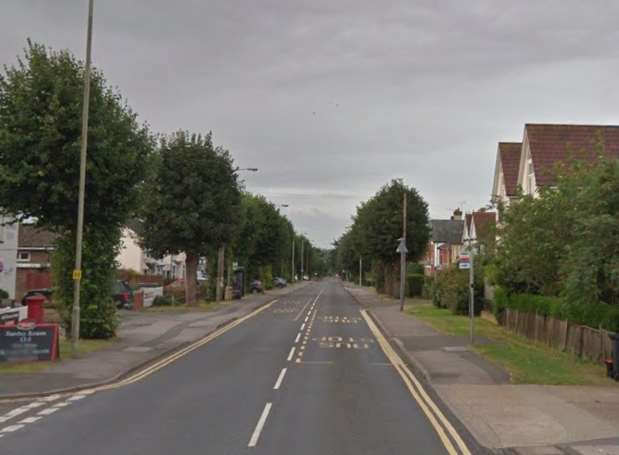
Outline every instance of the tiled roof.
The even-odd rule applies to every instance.
[[[522,143],[520,142],[499,142],[498,146],[505,187],[507,196],[514,196],[516,192],[518,177]]]
[[[431,238],[433,242],[444,242],[450,244],[461,244],[464,224],[464,220],[439,220],[435,219],[430,221],[431,227]]]
[[[477,239],[478,238],[482,237],[486,234],[495,226],[496,220],[496,212],[484,212],[480,211],[474,213],[473,218],[475,225],[475,230]]]
[[[554,185],[554,177],[553,170],[556,163],[572,158],[591,161],[596,157],[594,146],[598,137],[604,146],[607,156],[619,158],[619,126],[547,124],[525,124],[525,134],[528,140],[535,172],[536,184],[540,186]]]
[[[22,248],[26,249],[31,248],[50,248],[54,247],[54,243],[58,236],[51,232],[37,227],[33,224],[20,224],[18,230],[18,248]]]

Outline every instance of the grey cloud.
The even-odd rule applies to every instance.
[[[563,122],[616,123],[618,99],[614,75],[619,71],[616,21],[619,5],[613,1],[550,0],[521,2],[489,0],[466,2],[460,0],[420,1],[321,0],[305,1],[177,0],[96,0],[93,60],[128,99],[131,106],[160,133],[180,128],[213,132],[215,141],[231,151],[240,165],[260,167],[260,173],[244,176],[249,191],[260,191],[277,202],[290,204],[289,217],[324,247],[345,229],[356,206],[392,178],[401,178],[418,188],[429,204],[432,216],[444,217],[463,200],[469,209],[488,202],[497,140],[520,140],[524,122]],[[13,63],[28,36],[56,48],[68,48],[83,56],[86,1],[67,0],[5,0],[0,18],[0,63]]]

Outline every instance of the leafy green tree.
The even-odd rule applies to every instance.
[[[2,212],[14,216],[19,220],[34,217],[39,226],[61,234],[54,258],[55,294],[69,332],[73,285],[70,274],[73,268],[77,210],[84,65],[68,51],[54,51],[28,41],[28,46],[16,66],[6,67],[0,77],[0,197]],[[136,189],[144,177],[144,164],[154,144],[146,126],[139,126],[136,116],[117,92],[108,86],[102,73],[95,69],[91,81],[83,259],[81,335],[88,337],[109,337],[115,334],[116,319],[110,290],[114,276],[114,256],[120,240],[120,229],[136,204]]]
[[[186,301],[188,305],[197,305],[196,288],[198,259],[214,249],[232,240],[240,218],[241,195],[236,173],[230,153],[220,147],[214,147],[211,133],[204,136],[179,131],[167,137],[162,138],[153,179],[147,183],[147,195],[142,212],[143,226],[140,234],[144,247],[156,256],[186,253]]]

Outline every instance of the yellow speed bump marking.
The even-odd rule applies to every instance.
[[[383,351],[402,379],[409,391],[424,413],[437,433],[447,451],[451,455],[458,455],[458,452],[446,433],[446,430],[453,439],[463,455],[471,455],[470,451],[460,436],[438,407],[425,391],[422,386],[414,375],[384,337],[374,322],[367,314],[367,310],[361,310],[361,314]]]
[[[267,309],[278,300],[273,300],[267,304],[240,318],[202,338],[182,349],[171,354],[149,366],[120,381],[110,384],[92,388],[85,391],[81,391],[78,393],[90,393],[98,391],[113,389],[131,384],[143,379],[166,366],[215,339],[252,317]]]

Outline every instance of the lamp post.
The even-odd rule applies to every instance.
[[[76,245],[75,264],[72,276],[74,283],[74,298],[72,311],[71,330],[71,344],[73,353],[75,353],[79,339],[80,327],[80,288],[82,272],[82,245],[84,214],[85,192],[86,163],[87,153],[88,119],[89,109],[90,87],[91,59],[92,35],[94,0],[89,0],[88,13],[87,33],[86,56],[84,79],[84,87],[82,111],[82,117],[80,151],[80,165],[78,197],[78,211],[76,233]]]

